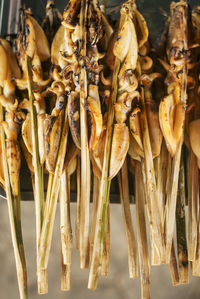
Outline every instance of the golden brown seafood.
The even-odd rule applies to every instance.
[[[7,112],[8,111],[14,110],[17,108],[18,102],[15,98],[15,85],[12,79],[13,79],[13,75],[16,75],[19,79],[21,75],[21,74],[11,47],[9,43],[5,40],[0,38],[0,85],[3,89],[3,92],[0,96],[0,102],[2,106],[6,107]]]
[[[101,109],[99,105],[95,99],[91,97],[88,97],[87,99],[87,103],[88,109],[90,113],[91,119],[91,134],[89,142],[89,149],[94,149],[99,141],[100,136],[102,131],[102,127],[103,123]]]
[[[46,15],[43,21],[42,26],[42,27],[49,42],[51,44],[54,37],[61,23],[62,17],[58,9],[55,8],[55,5],[54,1],[50,0],[48,0],[46,6]]]
[[[187,5],[186,1],[181,1],[177,3],[176,2],[172,2],[170,7],[171,15],[171,20],[169,25],[168,38],[167,53],[169,61],[171,66],[175,65],[175,72],[180,69],[178,68],[184,67],[187,48],[187,30],[186,28],[187,24],[187,20],[185,17],[186,13]]]
[[[62,130],[62,126],[63,112],[62,112],[57,116],[46,116],[44,122],[44,140],[45,148],[46,166],[47,170],[51,173],[54,173],[55,168],[57,159],[58,150],[59,148],[60,138]]]
[[[111,179],[118,173],[122,166],[125,158],[128,151],[129,145],[129,131],[127,126],[123,123],[124,124],[115,124],[114,127],[113,137],[112,141],[111,156],[110,168],[109,175],[109,179]]]
[[[140,148],[140,152],[143,152],[143,147],[141,131],[139,116],[138,114],[142,111],[141,110],[139,107],[135,107],[129,117],[129,124],[130,132],[132,136],[136,142],[138,147]]]
[[[35,100],[35,105],[37,113],[37,122],[38,138],[38,142],[40,159],[40,163],[43,164],[45,160],[44,141],[44,129],[45,109],[45,103],[44,98],[46,94],[46,92],[42,93],[42,94],[38,92],[34,92]],[[22,126],[22,134],[23,140],[27,148],[27,149],[31,155],[33,154],[32,133],[32,126],[31,121],[30,106],[29,102],[26,98],[19,104],[19,108],[22,109],[27,110],[28,112]]]
[[[60,26],[53,40],[51,47],[51,60],[52,64],[57,65],[59,65],[60,53],[60,47],[64,41],[64,34],[65,30],[64,26]]]
[[[128,114],[129,115],[132,108],[132,103],[134,100],[135,99],[137,100],[140,96],[139,92],[138,91],[134,91],[131,93],[126,91],[124,92],[118,96],[117,101],[117,102],[115,105],[115,118],[117,122],[117,123],[121,123],[126,122],[127,118]]]
[[[11,70],[8,70],[8,75],[10,78],[14,76],[16,78],[20,78],[21,76],[21,72],[17,63],[17,61],[12,49],[11,46],[7,40],[0,38],[0,43],[3,47],[5,49],[8,61],[9,69]],[[5,81],[7,79],[6,77]]]
[[[153,158],[157,157],[160,154],[163,137],[162,132],[160,126],[159,120],[158,105],[155,103],[147,102],[147,108],[146,106],[147,112],[147,116],[149,128],[150,138],[151,143],[152,151]]]
[[[128,15],[127,20],[122,27],[116,39],[116,40],[113,51],[114,55],[122,62],[124,61],[126,56],[127,56],[129,48],[130,48],[130,42],[131,42],[133,25],[131,20],[129,16]],[[136,55],[135,55],[137,58],[137,47],[135,50]],[[135,32],[135,28],[133,31],[134,32]],[[136,37],[136,34],[135,35]]]
[[[162,132],[166,142],[166,145],[172,157],[175,155],[177,147],[179,143],[181,136],[183,132],[183,127],[185,116],[186,105],[181,103],[177,105],[174,104],[174,95],[170,94],[163,99],[160,104],[159,111],[160,126],[162,130]]]
[[[78,9],[80,6],[80,0],[70,0],[66,7],[64,11],[63,18],[63,23],[62,21],[63,26],[64,26],[70,29],[74,29],[75,22],[75,18],[78,11]]]
[[[161,77],[161,73],[152,73],[148,74],[144,73],[141,77],[140,81],[144,87],[144,93],[146,108],[146,112],[148,123],[149,133],[151,146],[152,154],[153,158],[158,157],[160,153],[163,135],[160,127],[159,118],[159,109],[158,105],[154,99],[153,100],[152,89],[152,84],[156,79]],[[150,69],[146,69],[146,73],[148,70]],[[151,66],[148,67],[151,69]]]
[[[19,65],[20,65],[22,69],[23,75],[21,79],[16,78],[15,82],[18,88],[22,90],[28,88],[27,81],[28,76],[27,69],[27,56],[31,57],[32,59],[33,77],[33,81],[39,86],[43,86],[47,85],[50,81],[50,79],[43,80],[43,75],[41,62],[45,61],[50,58],[50,51],[47,39],[41,27],[33,17],[28,14],[23,10],[22,23],[22,29],[18,36],[16,43],[18,56]]]
[[[137,35],[138,46],[141,53],[141,50],[146,43],[147,43],[149,34],[147,25],[145,20],[142,14],[136,9],[135,10],[135,16],[134,14],[135,21],[134,23],[136,27]]]
[[[8,73],[8,59],[4,48],[2,44],[0,44],[0,86],[3,87],[4,85],[5,80],[7,79]]]
[[[25,116],[22,112],[9,112],[6,116],[6,121],[2,122],[3,127],[6,135],[6,148],[7,160],[12,191],[14,196],[18,196],[19,190],[19,176],[21,164],[21,154],[19,144],[17,139],[21,123],[24,120]]]
[[[49,44],[47,40],[46,36],[43,30],[36,20],[31,16],[28,16],[28,20],[29,18],[33,26],[36,39],[35,38],[36,44],[36,52],[39,57],[39,58],[41,62],[45,61],[50,58],[50,53]]]
[[[26,116],[26,118],[24,122],[23,121],[22,130],[22,134],[23,140],[25,144],[27,149],[32,156],[32,149],[33,151],[32,146],[33,148],[32,139],[32,133],[31,120],[31,116],[29,112]]]
[[[74,91],[72,91],[69,96],[68,99],[68,114],[69,124],[73,140],[75,144],[79,149],[81,148],[80,139],[80,98],[79,100],[80,95],[78,92]]]
[[[165,62],[161,61],[165,68],[168,68],[168,75],[166,83],[168,84],[168,96],[163,99],[160,105],[159,112],[160,124],[168,149],[173,157],[176,152],[176,149],[178,145],[183,132],[184,123],[185,119],[186,101],[186,90],[187,84],[186,80],[187,64],[187,31],[186,33],[187,20],[185,16],[186,12],[187,5],[185,1],[182,1],[177,3],[173,2],[170,7],[171,13],[171,18],[169,27],[167,52],[169,63],[169,67]]]
[[[64,113],[65,108],[68,95],[68,92],[65,91],[65,87],[63,83],[58,81],[54,81],[51,86],[52,87],[48,88],[48,92],[53,92],[56,96],[56,103],[54,108],[51,113],[51,115],[46,115],[42,121],[44,128],[44,150],[46,162],[46,167],[49,172],[54,173],[55,168],[56,164],[59,147],[62,129]]]

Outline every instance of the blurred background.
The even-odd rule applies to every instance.
[[[22,224],[24,241],[28,272],[29,298],[32,299],[56,299],[54,298],[62,299],[66,298],[71,299],[103,299],[140,299],[140,278],[134,279],[129,278],[128,268],[127,251],[122,215],[121,204],[112,204],[110,209],[111,211],[111,248],[109,272],[108,277],[100,277],[99,284],[96,291],[91,291],[87,289],[87,285],[89,270],[80,270],[79,263],[79,256],[75,246],[75,215],[76,203],[71,203],[71,215],[74,243],[72,264],[71,271],[71,290],[67,292],[60,292],[60,243],[59,220],[59,205],[58,203],[51,251],[48,271],[49,289],[49,293],[45,295],[38,295],[36,281],[36,260],[35,237],[35,215],[33,202],[22,202]],[[6,200],[0,200],[0,243],[0,299],[10,299],[19,298],[15,264],[10,232],[8,217],[8,212]],[[190,276],[190,283],[186,285],[176,286],[172,286],[169,271],[169,267],[165,265],[151,267],[151,298],[156,299],[200,299],[200,278]],[[131,206],[134,223],[134,228],[136,228],[135,215],[135,205]]]

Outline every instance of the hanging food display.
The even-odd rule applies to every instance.
[[[58,199],[60,210],[61,259],[61,290],[70,290],[70,274],[74,237],[80,254],[80,268],[89,268],[88,289],[96,289],[100,275],[108,275],[110,249],[110,190],[112,181],[118,181],[127,245],[129,274],[131,278],[137,277],[140,269],[142,299],[150,298],[151,265],[168,264],[173,285],[188,283],[189,277],[188,263],[191,262],[192,275],[200,276],[199,207],[200,128],[199,81],[200,29],[199,6],[189,9],[186,1],[172,2],[163,33],[157,46],[152,46],[146,21],[138,9],[134,0],[130,0],[121,5],[119,21],[109,23],[104,6],[99,4],[97,0],[69,0],[62,16],[52,0],[48,0],[46,7],[46,15],[41,25],[36,21],[30,9],[24,7],[20,11],[20,27],[13,49],[6,39],[0,38],[0,183],[6,193],[13,246],[15,256],[20,298],[28,298],[27,274],[20,215],[20,177],[21,159],[25,158],[31,177],[35,205],[36,225],[37,281],[39,294],[48,293],[48,266],[55,215]],[[70,211],[70,187],[76,177],[76,230],[72,231]],[[130,200],[130,189],[133,194],[136,207],[136,228],[133,227]],[[188,223],[185,211],[186,199],[188,206]],[[90,214],[90,202],[94,207]],[[149,232],[150,248],[147,241]]]

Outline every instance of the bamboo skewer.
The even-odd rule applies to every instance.
[[[99,274],[101,269],[104,239],[105,219],[108,201],[108,197],[110,186],[110,180],[108,179],[109,175],[109,164],[111,152],[111,146],[113,130],[114,113],[114,109],[113,104],[116,100],[117,92],[117,81],[120,64],[119,60],[116,57],[115,61],[113,81],[112,83],[113,89],[111,99],[109,103],[108,112],[108,116],[106,130],[106,137],[104,151],[103,168],[101,177],[99,195],[98,204],[97,219],[96,223],[94,244],[93,253],[90,271],[89,277],[88,288],[91,289],[96,289],[98,281]]]
[[[110,206],[108,203],[106,214],[105,225],[104,240],[104,244],[103,253],[102,262],[101,275],[103,276],[107,276],[108,274],[109,267],[110,251]]]
[[[141,126],[143,134],[143,138],[144,156],[145,156],[144,161],[145,170],[146,178],[147,198],[146,196],[148,210],[149,215],[150,229],[152,233],[152,242],[153,250],[156,250],[156,254],[158,257],[160,262],[164,262],[165,251],[165,247],[163,235],[163,228],[160,209],[157,194],[157,189],[154,168],[150,139],[147,119],[146,112],[144,95],[144,91],[142,89],[141,93],[141,97],[143,108],[140,118],[141,118]],[[142,74],[139,66],[139,74]]]
[[[176,208],[176,204],[178,185],[179,170],[181,154],[182,146],[182,140],[179,145],[175,156],[172,161],[172,173],[170,179],[170,187],[169,191],[167,195],[166,214],[166,262],[168,263],[170,259],[171,248],[174,229],[175,215]]]
[[[114,65],[113,69],[113,73],[111,94],[111,98],[108,104],[108,115],[106,129],[106,133],[104,149],[103,165],[101,175],[101,176],[98,205],[97,220],[95,232],[95,240],[94,244],[92,260],[89,277],[88,288],[93,289],[97,287],[98,278],[102,267],[102,263],[104,246],[105,235],[106,221],[106,215],[109,202],[109,193],[112,175],[118,174],[114,172],[110,175],[111,166],[111,162],[113,159],[114,154],[111,155],[111,149],[115,149],[113,151],[121,147],[118,139],[114,145],[116,146],[117,142],[119,143],[117,148],[113,146],[112,142],[115,135],[113,134],[116,132],[117,128],[122,129],[122,128],[126,129],[126,136],[122,132],[123,137],[126,138],[126,145],[129,138],[127,135],[127,128],[123,119],[121,124],[120,115],[118,114],[119,118],[115,118],[115,110],[114,106],[117,100],[118,92],[118,76],[120,69],[120,61],[123,61],[125,57],[124,58],[120,50],[123,46],[124,39],[122,39],[122,44],[115,44]],[[122,8],[118,31],[119,32],[125,28],[126,21],[129,19],[130,26],[134,26],[131,19],[131,15],[133,14],[134,3],[130,2],[131,3],[127,2],[127,8],[126,5]],[[134,72],[135,68],[135,63],[130,64]],[[131,43],[136,42],[136,33]],[[114,119],[117,121],[116,126],[114,131]],[[128,153],[127,152],[124,147],[124,153]],[[125,155],[121,159],[123,162]],[[112,166],[112,172],[114,169],[112,164]],[[127,72],[123,70],[125,73]],[[121,169],[121,163],[120,166]]]
[[[87,268],[89,264],[89,215],[90,193],[90,163],[88,143],[87,113],[85,108],[87,96],[87,76],[86,71],[82,66],[80,76],[80,116],[81,138],[81,191],[80,214],[80,268]],[[81,54],[82,57],[86,57],[87,53],[86,47],[87,41],[86,25],[87,19],[88,4],[88,0],[82,0],[81,3],[80,19],[81,37],[83,43],[80,55]]]
[[[197,164],[196,158],[191,149],[189,155],[189,156],[188,183],[188,260],[191,261],[195,261],[196,259],[197,239],[198,215],[198,207],[197,209],[199,195],[198,184],[199,177],[199,172]]]
[[[180,284],[184,284],[189,282],[188,255],[188,250],[186,234],[186,228],[185,201],[185,180],[184,167],[183,158],[182,156],[181,163],[179,177],[179,186],[177,202],[176,215],[176,224],[177,238],[178,258],[179,276],[179,280]]]
[[[60,179],[63,171],[63,167],[66,150],[68,135],[68,130],[69,128],[67,114],[67,107],[66,105],[63,123],[62,133],[60,143],[58,155],[56,165],[51,192],[50,203],[47,210],[46,206],[45,208],[44,219],[43,223],[40,237],[39,256],[39,267],[42,269],[46,270],[48,265],[49,256],[51,244],[53,228],[54,221],[55,217],[56,207],[58,196],[60,185]]]
[[[196,260],[191,262],[191,267],[192,275],[195,276],[200,277],[200,258],[199,260],[200,253],[199,246],[200,248],[199,241],[200,237],[199,236],[199,222],[198,225],[198,230],[197,245],[197,249]]]
[[[180,283],[179,278],[179,274],[177,260],[175,250],[174,244],[174,240],[172,240],[172,244],[171,249],[169,265],[170,273],[172,284],[174,286],[179,285]]]
[[[68,265],[64,264],[63,260],[63,256],[61,252],[61,290],[64,291],[69,291],[71,286],[70,283],[71,266],[72,265]]]
[[[60,219],[61,241],[61,256],[62,254],[61,261],[61,290],[69,290],[70,288],[70,268],[72,261],[72,251],[73,247],[72,236],[72,231],[70,217],[70,177],[67,172],[67,170],[65,170],[62,175],[60,181],[60,197],[59,195],[60,201]]]
[[[63,259],[64,264],[69,265],[67,264],[71,264],[72,256],[72,246],[73,248],[72,239],[72,231],[70,217],[70,177],[67,172],[66,169],[61,176],[60,191],[60,219],[61,239],[61,244]]]
[[[48,179],[47,191],[46,196],[45,209],[48,210],[50,203],[51,194],[53,181],[54,177],[54,174],[50,173]]]
[[[183,134],[184,122],[180,129],[180,135],[179,142],[177,142],[176,152],[172,160],[172,165],[171,172],[169,180],[169,189],[167,193],[166,218],[165,217],[166,240],[166,262],[169,262],[173,235],[174,230],[175,216],[177,195],[178,185],[178,181],[180,165],[181,154],[183,141]],[[187,41],[186,37],[187,31],[187,15],[186,17],[187,3],[184,1],[182,1],[178,3],[177,2],[175,7],[172,11],[171,21],[169,26],[169,46],[174,47],[175,45],[173,42],[172,37],[174,37],[174,40],[179,43],[180,38],[182,43],[181,46],[178,44],[176,45],[182,47],[187,52]],[[178,90],[178,94],[176,97],[177,104],[185,105],[187,97],[186,95],[187,81],[187,56],[183,53],[181,68],[181,78],[177,77],[178,81],[176,83]],[[176,57],[172,55],[169,59],[170,59],[170,67],[174,69],[174,74],[175,76],[178,70],[180,73],[180,65],[177,71],[174,63],[176,63]],[[176,19],[179,15],[179,30],[175,30]],[[181,30],[181,35],[179,36],[178,34]],[[179,14],[181,10],[182,14]],[[175,36],[170,36],[170,34],[173,35]]]
[[[9,217],[11,233],[13,248],[14,246],[14,251],[16,266],[18,282],[20,297],[22,299],[28,299],[27,278],[27,273],[25,257],[23,242],[22,237],[21,221],[20,208],[20,192],[17,197],[13,197],[12,190],[9,175],[7,160],[6,149],[6,142],[4,130],[1,125],[0,129],[0,133],[2,150],[3,165],[5,180],[5,187],[7,199]],[[4,110],[1,104],[0,107],[0,122],[4,121]],[[3,90],[0,86],[0,95],[3,94]]]
[[[80,158],[78,154],[77,159],[77,190],[77,194],[76,211],[76,221],[75,226],[76,244],[76,249],[79,250],[80,248],[80,205],[81,187],[81,181]]]
[[[164,201],[165,193],[163,187],[163,176],[162,178],[163,172],[160,165],[162,165],[161,155],[159,155],[154,161],[155,175],[156,177],[157,191],[159,203],[159,206],[161,214],[162,225],[164,228],[164,223],[163,219],[164,215]],[[154,245],[153,244],[153,237],[152,228],[150,228],[150,239],[152,243],[151,246],[151,259],[152,265],[160,265],[161,261],[157,251]]]
[[[129,270],[129,274],[130,278],[134,278],[138,276],[137,254],[137,249],[135,237],[133,227],[131,212],[130,207],[129,195],[128,178],[127,160],[126,159],[119,174],[118,175],[118,181],[120,193],[120,198],[122,206],[123,217],[126,237],[128,249],[128,256]]]
[[[160,263],[160,257],[157,252],[155,248],[155,246],[153,246],[153,236],[152,227],[150,224],[149,229],[149,230],[151,245],[151,257],[152,265],[159,265]],[[147,185],[145,169],[144,162],[145,161],[141,161],[141,162],[142,180],[144,188],[144,193],[145,199],[146,199],[147,193]],[[152,218],[151,210],[148,204],[150,203],[148,202],[150,201],[146,200],[147,209],[147,211],[149,222]]]
[[[161,148],[161,152],[159,156],[154,160],[154,164],[156,176],[157,190],[158,197],[161,214],[162,225],[164,229],[165,204],[165,201],[166,187],[167,171],[168,167],[167,162],[167,158],[168,156],[166,147],[163,141]],[[153,247],[152,249],[151,255],[152,257],[152,264],[155,265],[159,265],[160,263],[160,259],[155,249]]]
[[[61,177],[60,190],[60,220],[61,242],[61,290],[66,291],[70,290],[70,276],[72,260],[72,252],[73,246],[72,229],[71,225],[70,206],[70,184],[71,186],[70,178],[72,174],[73,174],[77,167],[77,156],[78,150],[70,152],[66,156],[66,162],[64,168],[65,168]]]
[[[40,104],[34,96],[34,90],[39,93],[38,88],[39,84],[45,85],[49,82],[49,78],[46,82],[43,78],[41,64],[41,60],[47,60],[50,56],[48,43],[42,29],[34,18],[33,18],[22,8],[21,15],[21,30],[17,39],[16,45],[17,44],[19,63],[23,72],[23,77],[17,77],[15,81],[20,90],[28,89],[28,93],[29,101],[27,106],[26,99],[19,104],[25,109],[30,111],[30,122],[32,137],[27,142],[29,146],[29,152],[31,147],[32,163],[34,170],[34,176],[32,176],[34,180],[33,186],[35,198],[36,224],[36,237],[37,259],[37,269],[38,291],[40,293],[46,293],[48,288],[47,279],[47,273],[44,271],[39,269],[38,264],[38,256],[39,238],[43,219],[44,203],[43,171],[42,164],[40,160],[39,147],[37,108],[40,109]],[[37,46],[41,43],[43,43],[43,51]],[[39,32],[36,42],[35,34]],[[37,61],[37,67],[34,62],[35,58]]]
[[[146,229],[145,210],[144,189],[144,185],[140,182],[143,182],[143,177],[142,173],[141,166],[138,162],[136,162],[135,169],[135,190],[136,212],[137,227],[138,243],[139,262],[141,281],[142,299],[149,299],[150,297],[150,266],[148,250],[147,236]]]
[[[95,229],[97,213],[98,203],[98,194],[99,180],[94,174],[93,179],[93,199],[92,216],[91,230],[90,235],[90,260],[92,260],[93,249],[94,245],[94,239]]]
[[[156,158],[155,162],[156,176],[157,186],[157,190],[160,208],[161,214],[161,218],[163,222],[162,224],[164,228],[164,220],[165,202],[166,187],[167,171],[167,150],[165,145],[163,141],[161,148],[161,152],[160,155]]]
[[[38,292],[43,294],[48,292],[48,280],[46,271],[40,269],[38,263],[39,263],[38,259],[39,241],[42,226],[44,209],[44,199],[43,176],[43,171],[42,167],[40,163],[39,150],[38,140],[37,125],[37,115],[36,108],[34,104],[33,86],[32,77],[32,73],[31,69],[32,65],[32,59],[28,56],[26,56],[28,75],[28,90],[30,107],[31,117],[32,134],[33,154],[34,177],[35,197],[36,224],[36,236],[37,258],[37,266],[38,288]]]

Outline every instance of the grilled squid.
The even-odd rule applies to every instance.
[[[37,92],[34,92],[35,100],[35,105],[37,113],[37,122],[38,138],[39,148],[40,162],[42,165],[45,161],[44,140],[44,128],[45,110],[45,106],[46,108],[44,97],[45,99],[46,93],[46,92],[41,93]],[[22,129],[22,134],[23,140],[27,148],[27,149],[31,155],[33,154],[32,133],[31,117],[30,110],[29,101],[25,98],[18,106],[22,109],[27,110],[28,113],[27,113],[25,121],[23,122]]]
[[[12,79],[13,79],[13,76],[19,78],[21,77],[21,73],[11,47],[9,43],[5,40],[1,38],[0,39],[0,85],[3,89],[3,94],[0,95],[0,102],[2,106],[6,107],[7,110],[15,110],[18,104],[15,98],[15,84]]]
[[[25,117],[24,113],[16,111],[11,111],[13,112],[9,112],[6,116],[6,121],[2,122],[2,125],[4,129],[6,136],[6,150],[8,167],[12,191],[14,196],[18,196],[19,190],[19,178],[21,163],[21,155],[20,148],[18,140],[18,135],[20,128],[21,124]]]
[[[49,89],[49,91],[55,94],[56,96],[56,103],[54,108],[51,113],[51,115],[45,115],[44,122],[44,146],[46,162],[46,167],[49,172],[53,173],[55,169],[57,158],[60,140],[62,129],[64,113],[64,110],[67,102],[68,92],[65,91],[65,88],[62,82],[58,82],[54,81]]]
[[[58,9],[55,8],[55,4],[54,1],[50,0],[48,0],[46,6],[46,15],[43,21],[42,26],[43,29],[48,40],[49,44],[51,44],[56,33],[61,23],[62,17],[62,16],[58,10]]]
[[[184,17],[187,4],[183,1],[177,3],[173,2],[172,3],[170,8],[171,12],[171,19],[169,27],[168,36],[167,56],[169,63],[167,77],[165,81],[168,86],[168,94],[161,102],[159,109],[159,117],[160,125],[163,135],[165,139],[168,150],[172,156],[174,156],[180,141],[180,139],[183,133],[183,129],[185,121],[186,99],[186,90],[187,84],[186,80],[187,66],[187,47],[186,26],[187,21],[185,17]],[[162,63],[166,68],[166,63]]]
[[[48,42],[43,30],[34,18],[29,14],[25,11],[22,11],[21,16],[21,30],[19,34],[16,42],[17,50],[17,55],[20,67],[22,68],[23,75],[21,79],[15,79],[16,84],[18,88],[22,90],[28,88],[27,77],[28,79],[27,60],[27,56],[32,57],[32,62],[33,80],[37,85],[38,87],[42,87],[47,85],[50,81],[50,79],[43,80],[43,74],[41,62],[48,60],[50,57],[50,51]]]
[[[137,89],[138,87],[138,81],[136,75],[136,71],[138,56],[138,42],[137,38],[136,29],[134,22],[135,5],[131,6],[128,2],[127,4],[123,6],[121,10],[121,14],[124,19],[124,22],[116,38],[113,50],[114,55],[120,60],[121,65],[118,77],[118,87],[117,100],[114,107],[115,109],[115,119],[116,123],[114,126],[113,138],[112,142],[111,157],[110,178],[112,178],[117,174],[121,167],[123,163],[129,148],[129,144],[130,140],[129,135],[129,129],[126,122],[131,113],[136,106],[140,97],[140,95]],[[137,125],[137,120],[135,123],[133,118],[131,119],[132,125],[132,133],[134,130],[134,126]],[[120,154],[116,160],[116,153],[118,150]],[[132,116],[137,114],[133,113]]]

